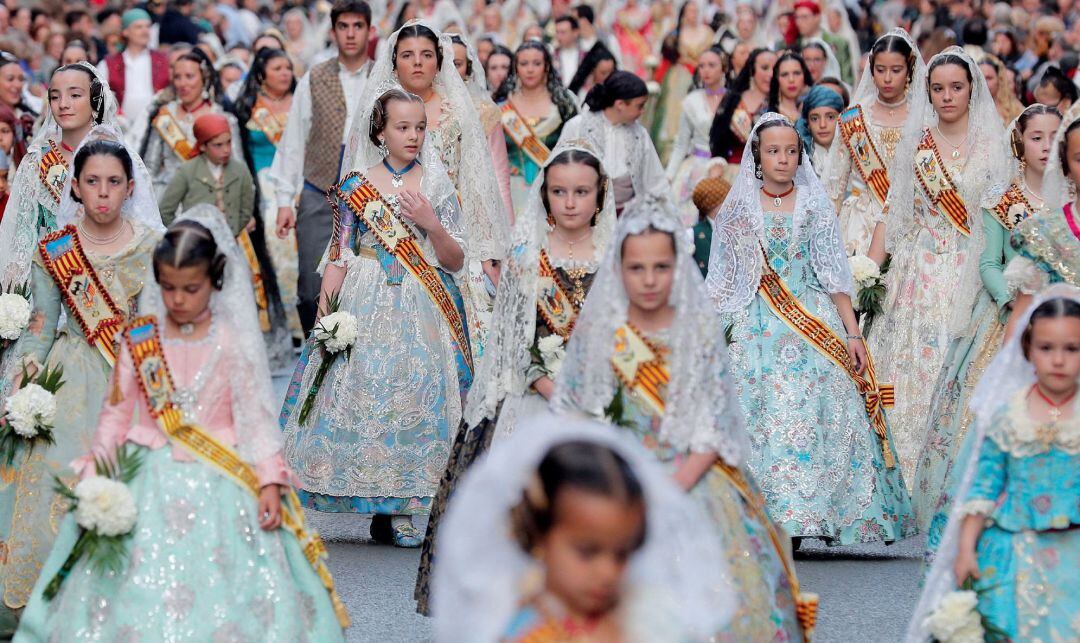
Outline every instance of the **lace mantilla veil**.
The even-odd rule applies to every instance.
[[[963,505],[974,482],[980,453],[992,421],[1012,400],[1016,392],[1032,386],[1036,380],[1034,367],[1024,356],[1020,340],[1036,307],[1051,299],[1064,298],[1080,304],[1080,290],[1067,284],[1055,284],[1038,295],[1016,325],[1013,332],[1002,349],[987,368],[977,385],[971,399],[970,408],[975,417],[972,431],[967,437],[972,441],[966,462],[957,462],[954,471],[956,486],[953,505],[934,560],[927,575],[921,595],[908,628],[906,640],[910,643],[922,643],[932,638],[925,620],[935,611],[946,594],[958,588],[953,569],[959,546],[960,529],[966,515]]]
[[[906,122],[915,120],[921,123],[929,104],[925,101],[917,102],[912,100],[915,96],[917,88],[925,87],[927,66],[920,53],[917,45],[905,29],[896,27],[877,39],[878,41],[891,36],[898,37],[906,42],[911,49],[914,60],[914,67],[911,79],[905,93],[908,103],[909,112]],[[878,90],[873,80],[872,71],[868,64],[852,97],[850,105],[861,104],[865,111],[875,102],[878,96]]]
[[[1065,176],[1060,157],[1059,151],[1064,143],[1065,134],[1071,124],[1080,118],[1080,101],[1067,110],[1053,140],[1044,174],[1043,193],[1045,197],[1045,206],[1048,213],[1055,215],[1061,211],[1064,206],[1075,198],[1076,187],[1072,180]]]
[[[62,132],[54,117],[50,108],[46,105],[43,119],[36,133],[27,146],[27,154],[11,181],[10,197],[5,209],[5,215],[0,223],[0,289],[27,282],[32,256],[36,252],[38,239],[37,212],[39,205],[52,209],[52,204],[40,203],[38,196],[40,151],[51,140],[59,142]],[[84,62],[74,64],[89,73],[101,83],[104,103],[102,121],[94,125],[92,132],[100,128],[112,128],[119,132],[118,116],[118,104],[106,78],[102,77],[94,66]],[[65,196],[69,193],[70,172],[62,188]]]
[[[692,239],[686,232],[672,203],[646,195],[629,203],[617,223],[614,234],[577,321],[556,384],[551,404],[555,410],[577,410],[601,419],[619,384],[610,361],[615,349],[616,330],[627,322],[628,298],[621,275],[622,246],[627,237],[643,233],[650,228],[672,234],[676,247],[676,265],[669,303],[675,308],[675,317],[668,332],[670,381],[665,397],[666,411],[659,428],[659,437],[681,451],[716,452],[728,465],[741,466],[749,450],[749,441],[736,389],[730,375],[722,324],[706,294],[699,269],[693,259]]]
[[[248,264],[220,211],[212,205],[200,204],[184,211],[176,221],[190,220],[200,224],[210,231],[219,251],[227,257],[222,288],[211,295],[212,334],[221,344],[221,349],[228,361],[231,404],[238,453],[248,464],[256,464],[279,452],[282,447],[281,433],[277,424],[277,411],[266,350],[258,319]],[[160,288],[150,268],[139,301],[139,314],[157,317],[162,330],[166,322],[166,312]]]
[[[720,313],[733,313],[742,310],[751,303],[759,288],[763,263],[762,249],[767,246],[763,213],[760,202],[761,180],[757,178],[752,148],[762,126],[772,122],[780,122],[795,131],[790,121],[779,113],[771,112],[763,115],[753,129],[744,147],[740,170],[728,195],[715,219],[707,282],[708,292]],[[797,189],[797,199],[793,214],[791,244],[796,245],[809,236],[810,260],[818,280],[828,293],[843,293],[853,296],[854,286],[847,254],[844,248],[835,211],[822,184],[813,169],[807,152],[804,148],[793,184]]]
[[[434,90],[452,109],[461,128],[459,141],[462,167],[456,179],[468,244],[464,248],[467,259],[504,259],[509,244],[510,229],[484,131],[467,87],[454,65],[452,43],[448,35],[440,33],[433,24],[414,19],[404,26],[420,25],[429,28],[438,38],[443,60],[434,80]],[[381,162],[383,157],[369,139],[368,134],[375,100],[389,89],[401,86],[391,62],[401,28],[390,36],[384,54],[375,61],[358,103],[343,157],[342,174],[349,170],[363,171]],[[439,154],[433,145],[428,145],[428,156]],[[433,125],[429,124],[428,137],[432,136]]]
[[[707,640],[726,625],[736,602],[718,537],[699,507],[671,479],[643,449],[608,426],[581,418],[544,413],[525,420],[508,440],[494,444],[491,453],[467,472],[449,505],[440,533],[438,565],[434,567],[433,588],[435,639],[449,643],[498,641],[528,592],[529,576],[536,576],[537,563],[521,549],[510,528],[510,513],[522,500],[525,489],[534,482],[537,466],[553,447],[571,441],[584,441],[608,447],[626,460],[642,485],[646,506],[646,537],[643,547],[632,555],[627,571],[621,614],[642,619],[648,632],[624,632],[629,642]]]

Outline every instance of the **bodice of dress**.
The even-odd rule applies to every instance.
[[[855,167],[850,157],[850,151],[838,131],[834,140],[834,144],[842,147],[842,155],[834,167],[828,169],[828,181],[824,184],[831,199],[836,203],[853,192],[864,193],[869,189],[861,175]],[[874,121],[872,114],[873,110],[864,104],[863,109],[864,121],[872,141],[886,168],[890,168],[903,132],[902,126],[887,126]],[[877,201],[871,198],[872,203],[876,205]]]
[[[797,298],[801,299],[804,292],[808,289],[819,290],[823,289],[811,263],[810,239],[806,229],[796,239],[793,224],[793,218],[790,213],[766,212],[764,216],[766,242],[765,247],[770,265]]]
[[[248,140],[249,150],[251,155],[256,175],[260,171],[271,166],[277,148],[270,140],[262,130],[254,128],[249,122]]]
[[[687,453],[660,439],[659,434],[661,416],[655,414],[651,407],[634,392],[623,387],[624,409],[624,420],[627,420],[626,428],[633,433],[638,442],[651,452],[667,467],[677,467]],[[650,333],[641,332],[644,336],[658,351],[665,359],[670,355],[670,329],[662,331]],[[661,386],[660,390],[661,396],[666,396],[666,386]]]
[[[678,51],[680,58],[680,62],[686,62],[696,66],[698,57],[712,46],[714,34],[711,29],[701,24],[699,27],[680,34],[678,45]]]
[[[710,108],[705,90],[695,90],[688,95],[683,105],[683,114],[690,128],[690,149],[688,153],[702,153],[708,156],[710,143],[709,138],[710,128],[716,112]]]
[[[968,237],[962,234],[938,207],[929,202],[925,193],[916,178],[913,220],[915,233],[919,236],[920,249],[940,254],[958,251],[965,247]],[[960,194],[969,193],[968,184],[983,179],[968,171],[968,165],[965,159],[955,160],[942,155],[942,163]],[[928,234],[917,234],[921,230],[925,230]],[[966,204],[972,206],[978,204]]]
[[[1053,214],[1031,217],[1016,226],[1011,236],[1011,243],[1021,256],[1034,263],[1038,270],[1045,274],[1051,283],[1064,282],[1080,286],[1080,227],[1073,216],[1071,203],[1063,210]]]

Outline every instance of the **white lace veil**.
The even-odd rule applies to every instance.
[[[843,83],[840,64],[831,46],[820,38],[815,37],[807,40],[803,45],[804,50],[807,45],[814,45],[823,50],[826,58],[826,64],[823,73],[823,77],[829,77],[837,79]]]
[[[1063,116],[1063,120],[1055,135],[1044,174],[1043,191],[1047,212],[1056,214],[1075,197],[1076,187],[1072,180],[1065,176],[1060,157],[1061,146],[1065,143],[1065,135],[1070,125],[1080,118],[1080,101],[1069,108]]]
[[[974,481],[980,452],[993,419],[1012,399],[1017,391],[1032,386],[1036,380],[1034,367],[1024,356],[1020,341],[1035,309],[1046,301],[1058,298],[1068,299],[1080,304],[1080,290],[1066,284],[1057,284],[1050,287],[1038,295],[1018,322],[1002,349],[987,368],[977,384],[969,406],[975,417],[974,425],[967,439],[971,441],[965,462],[957,462],[953,470],[956,489],[950,515],[907,632],[908,643],[928,641],[932,638],[924,620],[938,607],[943,596],[956,589],[957,585],[953,569],[958,550],[960,529],[965,517],[963,506]]]
[[[905,29],[896,27],[877,39],[878,41],[891,36],[899,37],[906,42],[911,49],[914,60],[914,65],[911,78],[906,90],[906,95],[908,99],[908,122],[915,121],[921,123],[926,111],[930,109],[928,101],[913,101],[918,88],[925,86],[927,67],[920,53],[916,43]],[[852,96],[851,105],[860,104],[866,109],[876,101],[878,90],[873,80],[872,70],[868,64]]]
[[[433,576],[433,603],[435,640],[447,643],[486,643],[500,640],[526,593],[537,563],[523,551],[511,532],[511,512],[522,500],[525,489],[534,483],[537,467],[553,446],[581,440],[607,447],[625,459],[642,486],[646,508],[646,535],[644,545],[632,555],[626,574],[621,613],[648,619],[648,614],[661,613],[651,624],[663,630],[648,632],[644,640],[637,631],[625,632],[628,641],[671,641],[708,640],[728,623],[736,602],[719,538],[697,504],[677,487],[649,453],[608,426],[578,417],[546,413],[526,419],[510,438],[493,446],[489,454],[466,473],[449,504],[437,544],[440,554]]]
[[[475,97],[487,97],[490,101],[490,93],[487,86],[486,75],[483,64],[480,61],[478,54],[469,37],[464,34],[454,34],[460,37],[466,48],[467,55],[471,72],[465,80],[465,84],[470,94]]]
[[[756,177],[756,165],[752,149],[762,127],[769,123],[780,122],[795,131],[790,121],[778,113],[770,112],[763,115],[753,129],[744,147],[740,170],[727,197],[714,220],[713,235],[708,274],[706,281],[708,292],[720,313],[730,313],[742,310],[752,302],[760,284],[764,248],[767,244],[760,198],[761,180]],[[794,181],[797,193],[792,225],[791,245],[796,245],[809,236],[811,264],[820,283],[828,293],[845,293],[853,297],[854,286],[847,254],[844,248],[834,207],[812,166],[807,152],[804,148]]]
[[[576,140],[561,140],[550,155],[541,174],[532,183],[526,207],[516,220],[513,243],[507,260],[503,265],[494,304],[491,326],[481,361],[469,395],[465,418],[468,426],[474,426],[486,417],[493,417],[498,403],[508,395],[521,395],[525,389],[525,372],[530,360],[530,352],[535,332],[539,250],[547,249],[548,235],[552,228],[549,224],[541,193],[544,176],[552,161],[565,151],[578,150],[599,159],[603,170],[602,154],[588,141]],[[598,262],[604,256],[615,226],[614,190],[605,171],[602,176],[604,200],[593,231],[593,242]]]
[[[184,211],[176,221],[192,220],[210,230],[219,251],[227,257],[222,288],[212,294],[210,302],[214,329],[229,360],[229,378],[231,403],[238,454],[249,464],[256,464],[279,452],[282,446],[281,432],[277,424],[277,412],[266,350],[258,319],[248,264],[219,209],[209,204],[200,204]],[[150,270],[139,300],[139,314],[156,316],[160,324],[164,325],[166,313],[160,287],[154,278]]]
[[[629,203],[617,222],[614,235],[577,321],[556,384],[551,407],[557,410],[577,410],[601,418],[619,386],[610,361],[615,349],[616,330],[626,323],[629,301],[621,275],[622,248],[626,238],[653,229],[672,234],[676,248],[676,265],[669,303],[675,308],[675,317],[668,332],[670,381],[665,396],[665,413],[659,428],[659,438],[682,451],[715,452],[731,466],[741,466],[748,452],[748,438],[737,392],[729,375],[729,364],[721,322],[706,294],[700,272],[693,258],[693,244],[671,202],[644,195]]]
[[[850,21],[850,17],[843,0],[827,0],[822,3],[822,26],[823,30],[841,38],[848,44],[850,59],[852,78],[858,80],[860,75],[859,65],[862,53],[859,38]],[[839,10],[841,17],[841,26],[839,31],[833,33],[829,27],[828,10]]]

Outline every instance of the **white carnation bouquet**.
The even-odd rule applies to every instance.
[[[888,259],[880,268],[877,263],[865,255],[856,255],[849,258],[849,262],[852,274],[856,287],[856,296],[853,306],[862,318],[864,332],[868,329],[875,317],[883,311],[883,304],[886,293],[884,274],[888,271],[890,261]]]
[[[96,475],[81,480],[72,491],[59,478],[55,478],[55,492],[70,501],[76,522],[80,528],[80,535],[72,550],[56,575],[50,580],[42,595],[49,601],[56,596],[63,582],[81,558],[86,556],[91,567],[96,573],[121,572],[127,556],[127,541],[137,521],[138,511],[135,498],[128,486],[136,476],[143,463],[139,449],[125,446],[116,452],[115,461],[95,459]]]
[[[350,312],[340,311],[340,299],[336,293],[328,298],[326,312],[315,325],[312,332],[313,348],[321,351],[322,359],[315,377],[302,405],[299,417],[299,424],[304,425],[312,408],[317,394],[331,366],[338,354],[344,352],[347,360],[351,355],[351,349],[358,336],[358,320]]]
[[[52,431],[57,409],[55,395],[64,384],[62,366],[54,369],[46,367],[34,378],[30,378],[24,368],[21,386],[4,402],[3,415],[0,419],[0,460],[8,466],[12,465],[18,452],[25,448],[28,453],[40,444],[51,445],[55,443]]]
[[[30,302],[30,292],[28,286],[22,285],[14,287],[8,287],[0,296],[0,356],[13,342],[19,338],[29,325],[32,313]]]
[[[553,379],[561,369],[565,354],[565,342],[562,336],[553,334],[537,339],[530,351],[541,364],[541,368],[547,376]]]
[[[981,643],[1007,640],[1006,633],[986,620],[978,610],[979,592],[973,590],[969,579],[960,590],[954,591],[943,596],[937,607],[925,620],[925,624],[934,640],[940,643]]]

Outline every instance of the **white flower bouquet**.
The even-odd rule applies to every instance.
[[[856,289],[856,296],[852,306],[863,319],[864,331],[868,329],[874,317],[883,312],[883,304],[886,293],[884,276],[889,267],[889,259],[880,268],[877,263],[865,255],[856,255],[849,258],[849,262]]]
[[[317,394],[331,366],[338,354],[344,352],[347,360],[351,355],[351,349],[358,336],[359,325],[355,316],[348,312],[340,310],[340,299],[336,293],[328,298],[327,305],[328,309],[316,324],[312,331],[313,348],[321,351],[322,361],[301,407],[299,421],[301,425],[305,424],[312,408]]]
[[[43,597],[47,600],[54,598],[63,582],[80,559],[85,555],[95,573],[118,572],[122,570],[127,554],[126,541],[136,524],[138,513],[136,501],[128,485],[135,478],[142,464],[140,451],[126,446],[117,451],[115,461],[95,459],[96,475],[81,480],[72,491],[57,477],[54,491],[70,501],[75,519],[80,528],[80,535],[66,560],[44,590]]]
[[[542,369],[548,377],[552,378],[556,377],[561,368],[563,360],[565,357],[565,344],[564,339],[559,335],[553,334],[538,339],[533,348],[533,353],[538,359],[542,365]]]
[[[0,420],[0,460],[8,466],[12,465],[18,452],[24,447],[29,453],[38,444],[51,445],[55,443],[52,431],[57,409],[55,394],[64,384],[62,367],[51,369],[47,367],[35,378],[30,378],[24,370],[21,387],[6,399],[3,409],[4,413]]]
[[[0,296],[0,357],[5,349],[17,340],[29,325],[32,313],[30,302],[30,292],[27,286],[23,285],[12,288],[8,287]]]
[[[934,640],[940,643],[980,643],[1005,640],[1005,633],[984,618],[978,609],[979,594],[968,580],[961,589],[944,595],[936,608],[926,619],[924,623]]]

